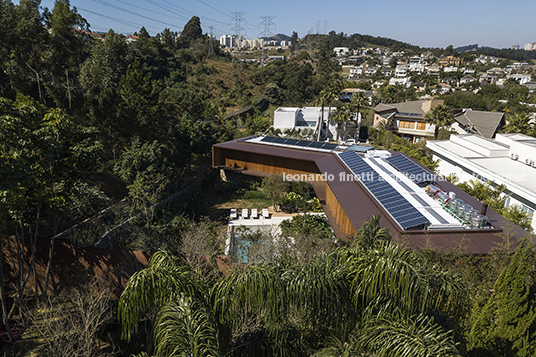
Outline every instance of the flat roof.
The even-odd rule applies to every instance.
[[[488,207],[486,215],[494,229],[450,229],[414,230],[404,231],[376,199],[367,191],[362,183],[354,180],[349,181],[344,179],[344,175],[352,175],[338,156],[335,151],[331,152],[307,150],[294,147],[285,147],[273,145],[263,145],[251,137],[231,141],[214,145],[214,147],[301,160],[314,161],[320,172],[333,174],[332,179],[327,183],[351,223],[356,230],[360,228],[363,223],[373,215],[378,214],[382,215],[381,226],[390,229],[395,243],[414,248],[427,248],[447,250],[456,249],[466,253],[479,254],[488,253],[502,244],[504,239],[499,235],[503,230],[514,237],[520,239],[524,237],[525,231],[512,223]],[[445,180],[436,182],[434,185],[445,192],[453,192],[467,204],[480,211],[482,204],[456,186]],[[405,155],[405,154],[393,152],[393,155]],[[416,162],[417,166],[423,166]]]
[[[505,157],[493,158],[473,158],[468,160],[494,173],[497,177],[517,184],[533,192],[536,192],[536,168],[527,165],[521,162]]]
[[[431,142],[428,142],[440,147],[453,153],[459,156],[464,158],[479,157],[485,157],[485,156],[475,151],[469,149],[463,146],[457,144],[451,141],[435,141]]]

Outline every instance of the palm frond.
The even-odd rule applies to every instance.
[[[345,271],[335,261],[325,258],[319,258],[311,260],[301,267],[297,265],[285,272],[282,277],[285,284],[289,303],[307,322],[316,327],[323,326],[332,328],[341,323],[350,308],[349,285],[346,280]]]
[[[285,295],[285,290],[281,278],[279,269],[275,265],[269,264],[261,264],[259,265],[250,265],[247,269],[243,268],[238,268],[229,276],[223,279],[215,285],[211,291],[212,306],[214,307],[215,315],[221,322],[233,325],[237,324],[240,316],[244,316],[245,313],[252,313],[258,316],[264,321],[267,326],[277,326],[284,322],[287,302]]]
[[[187,296],[183,295],[180,298],[165,306],[160,312],[156,329],[155,346],[156,344],[155,355],[157,357],[189,356],[196,357],[205,357],[220,356],[217,334],[217,330],[212,320],[209,312],[198,302]]]
[[[194,273],[187,267],[176,266],[174,258],[168,253],[157,253],[151,259],[147,268],[136,273],[130,278],[126,286],[119,299],[118,314],[122,326],[123,338],[130,340],[132,334],[137,331],[139,321],[143,319],[151,308],[157,311],[168,303],[177,299],[183,294],[190,296],[196,296],[200,301],[204,299],[204,286],[194,278]]]
[[[415,316],[409,319],[386,315],[381,317],[368,319],[359,340],[367,350],[375,356],[384,357],[413,357],[460,356],[450,332],[446,332],[438,325],[433,322],[433,318],[422,315]]]

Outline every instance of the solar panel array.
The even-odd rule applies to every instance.
[[[272,143],[286,145],[295,146],[303,148],[313,148],[317,149],[334,150],[339,146],[337,144],[309,141],[303,140],[291,139],[276,137],[266,136],[261,139],[261,142]]]
[[[341,159],[355,175],[359,178],[363,184],[398,223],[404,230],[422,225],[430,224],[429,220],[425,217],[413,206],[395,189],[387,181],[383,180],[379,174],[355,152],[351,151],[347,151],[338,155]]]
[[[416,183],[429,182],[435,181],[435,175],[430,173],[405,156],[403,155],[397,155],[386,159],[390,164],[405,175],[411,180]]]

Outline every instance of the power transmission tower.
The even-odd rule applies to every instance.
[[[324,34],[328,34],[328,21],[326,20],[324,20]]]
[[[271,20],[275,19],[275,16],[261,16],[262,21],[260,25],[258,26],[264,26],[264,30],[260,34],[263,39],[262,44],[262,55],[261,62],[263,65],[265,61],[268,56],[268,49],[265,45],[264,37],[265,39],[270,38],[272,35],[270,28],[273,24],[275,27],[275,23]]]
[[[245,12],[230,12],[233,16],[230,21],[235,23],[233,24],[235,24],[231,29],[232,32],[234,32],[235,40],[239,49],[238,54],[240,60],[241,54],[241,49],[242,45],[241,36],[243,30],[244,32],[245,28],[241,26],[243,22],[246,26],[247,25],[247,21],[242,17],[247,13]]]
[[[320,23],[320,20],[317,20],[316,34],[320,34],[320,25],[321,27]]]
[[[209,26],[209,44],[208,53],[209,55],[214,53],[213,40],[214,35],[213,34],[213,26]]]

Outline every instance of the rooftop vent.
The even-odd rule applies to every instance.
[[[516,160],[518,159],[518,155],[514,153],[511,153],[510,156],[511,159]]]

